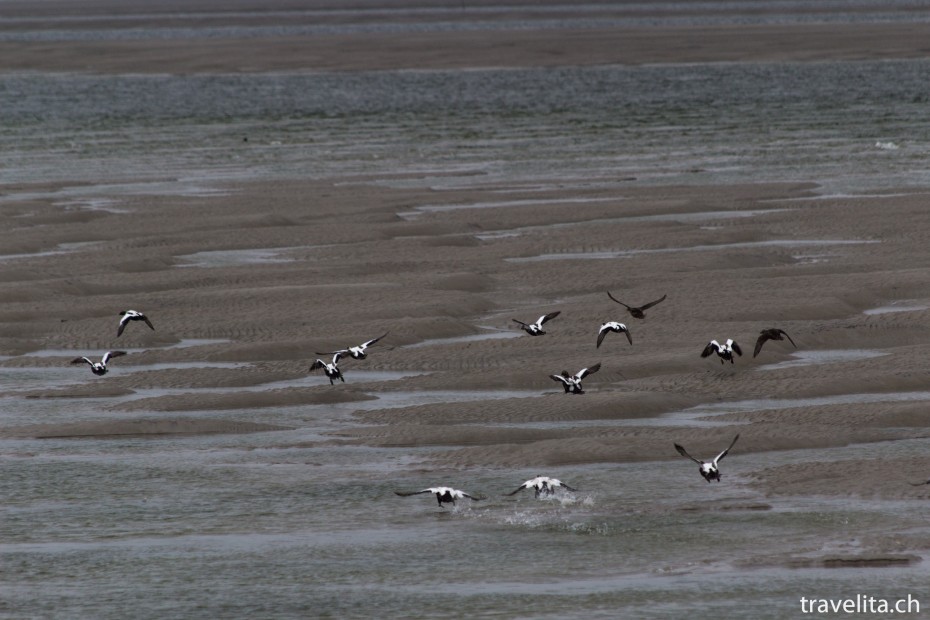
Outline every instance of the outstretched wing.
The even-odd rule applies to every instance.
[[[381,339],[386,336],[388,332],[386,332],[380,336],[362,343],[359,347],[364,350],[366,348],[376,343]]]
[[[147,326],[153,330],[155,330],[154,326],[146,315],[142,315],[141,317],[144,322],[145,322]]]
[[[600,369],[601,365],[602,364],[598,363],[590,367],[580,370],[576,376],[578,380],[582,380],[587,376],[596,372]]]
[[[740,434],[737,434],[731,443],[728,448],[721,452],[713,461],[715,465],[727,455],[729,451],[733,446],[739,438]]]
[[[780,333],[785,336],[794,347],[797,348],[796,344],[794,342],[788,333],[783,330],[779,329],[778,328],[779,333]]]
[[[123,332],[126,326],[131,319],[129,315],[125,314],[125,311],[121,312],[122,317],[120,320],[117,333],[118,338]]]
[[[93,363],[89,358],[85,357],[79,357],[72,360],[71,363],[72,364],[86,363],[89,365],[93,366]]]
[[[640,306],[640,310],[645,310],[650,308],[665,300],[667,296],[668,295],[663,295],[661,298],[656,300]]]
[[[737,342],[733,341],[732,340],[731,345],[730,345],[732,349],[737,355],[742,356],[742,351],[740,347]]]
[[[621,324],[621,330],[626,336],[628,340],[630,345],[634,344],[633,343],[631,334],[629,330],[625,325]]]
[[[462,497],[470,499],[474,501],[479,501],[483,499],[482,497],[473,496],[467,493],[459,491],[459,495]]]
[[[691,460],[700,465],[703,465],[704,463],[690,455],[685,449],[684,447],[679,444],[675,443],[674,445],[677,451],[683,456]]]
[[[757,356],[761,350],[765,342],[771,338],[766,331],[760,332],[760,334],[755,344],[754,350],[753,357]]]
[[[126,355],[126,351],[107,351],[103,356],[102,361],[103,365],[106,365],[111,358]]]
[[[705,358],[712,354],[716,352],[719,345],[713,340],[706,345],[701,354],[701,358]]]
[[[577,492],[577,490],[561,481],[556,481],[558,482],[558,486],[560,486],[571,492]]]
[[[512,320],[520,325],[525,328],[526,326],[527,328],[528,324],[517,319],[512,319]]]
[[[608,290],[607,292],[608,296],[614,301],[619,304],[622,305],[628,309],[630,309],[630,306],[620,301],[614,297],[612,295]]]
[[[324,367],[325,365],[323,361],[319,359],[318,359],[310,365],[309,371],[313,371]]]
[[[411,496],[420,494],[431,493],[435,492],[435,490],[431,488],[421,490],[417,491],[406,492],[398,491],[394,491],[396,495],[401,496]]]
[[[555,311],[550,313],[549,313],[542,316],[537,320],[537,324],[541,326],[541,325],[554,318],[558,316],[562,311]]]
[[[607,334],[611,331],[609,324],[603,324],[600,329],[598,333],[596,347],[599,348]]]
[[[347,349],[340,349],[340,350],[328,352],[315,352],[315,354],[320,355],[327,355],[325,356],[340,354],[340,355],[344,355],[348,353],[350,351]]]
[[[567,371],[563,371],[563,375],[554,374],[548,376],[555,381],[560,381],[563,385],[569,385],[569,376],[567,376]]]

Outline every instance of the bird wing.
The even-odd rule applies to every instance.
[[[326,365],[325,364],[322,360],[318,359],[310,366],[309,370],[311,371],[319,369],[324,367]]]
[[[543,324],[552,319],[553,319],[559,315],[562,311],[555,311],[550,313],[549,313],[542,316],[537,320],[537,324],[541,326]]]
[[[129,315],[125,314],[125,311],[124,311],[120,320],[117,333],[118,338],[123,332],[126,326],[131,319]]]
[[[734,446],[740,435],[738,433],[734,439],[728,447],[728,448],[721,452],[713,461],[715,465],[727,455],[730,449]]]
[[[147,316],[143,315],[142,314],[142,319],[146,324],[147,326],[153,330],[155,330],[154,326],[148,318]]]
[[[674,445],[677,451],[682,455],[700,465],[703,465],[704,463],[690,455],[685,449],[684,447],[679,444],[675,443]]]
[[[320,355],[326,355],[326,356],[338,354],[343,355],[347,354],[350,351],[347,349],[340,349],[340,350],[328,352],[315,352],[315,354]]]
[[[549,482],[554,486],[560,486],[571,492],[576,492],[576,489],[572,487],[557,479],[554,479]]]
[[[529,325],[517,319],[512,319],[512,321],[513,321],[524,327],[526,327]]]
[[[89,358],[85,357],[79,357],[72,360],[70,364],[86,363],[92,366],[93,366],[93,363]]]
[[[433,493],[437,491],[433,488],[423,489],[423,490],[407,492],[398,491],[394,491],[396,495],[401,496],[410,496],[420,494],[429,493]]]
[[[668,295],[663,295],[661,298],[640,306],[640,310],[645,310],[650,308],[665,300],[667,296]]]
[[[335,366],[340,358],[344,353],[344,350],[333,352],[332,365]]]
[[[628,309],[630,309],[630,306],[620,301],[614,297],[612,295],[609,291],[607,293],[610,298],[611,299],[617,303],[621,305],[622,305]]]
[[[719,345],[714,339],[706,345],[701,354],[702,359],[707,357],[716,351]]]
[[[577,380],[581,380],[587,376],[596,372],[600,369],[601,365],[602,364],[598,363],[590,367],[586,368],[579,371],[576,376]]]
[[[611,331],[609,324],[605,324],[600,327],[598,334],[596,347],[599,348],[607,334]]]
[[[359,348],[364,349],[376,343],[385,336],[386,336],[388,332],[386,332],[380,336],[373,339],[367,341],[359,345]]]
[[[568,377],[564,376],[566,374],[566,371],[563,371],[563,375],[553,374],[548,376],[554,380],[558,381],[565,385],[569,385]]]
[[[107,351],[103,356],[102,361],[103,365],[106,365],[111,358],[126,355],[126,351]]]
[[[474,501],[479,501],[483,499],[482,497],[477,497],[461,491],[458,491],[458,496],[470,499]]]
[[[633,343],[631,334],[629,330],[625,325],[621,324],[620,323],[621,330],[626,336],[628,340],[630,345],[634,344]]]
[[[506,496],[512,496],[523,490],[530,488],[532,481],[527,481],[519,486],[518,488],[513,491],[509,493],[503,494]]]
[[[788,333],[783,330],[779,329],[778,331],[788,339],[795,348],[797,348],[796,344],[794,342]]]
[[[732,350],[738,354],[736,355],[742,356],[742,351],[740,347],[737,342],[733,341],[732,341],[730,347],[731,345]]]
[[[754,350],[753,357],[757,356],[761,350],[763,345],[771,337],[767,333],[763,331],[758,338],[755,344]]]

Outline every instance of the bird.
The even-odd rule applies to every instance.
[[[930,480],[929,478],[926,482],[912,483],[908,483],[911,484],[913,486],[919,486],[930,485]]]
[[[560,314],[560,311],[555,311],[539,317],[535,323],[529,324],[523,322],[517,319],[511,319],[520,325],[522,329],[532,336],[537,336],[547,334],[542,328],[543,324],[556,317]]]
[[[716,340],[712,340],[706,345],[701,354],[702,359],[716,352],[720,358],[722,364],[726,361],[734,362],[733,354],[740,356],[743,354],[739,344],[732,339],[727,339],[724,345],[720,345]]]
[[[332,359],[332,363],[327,363],[320,359],[318,359],[310,366],[309,371],[311,372],[318,369],[323,369],[326,376],[329,378],[331,385],[334,384],[335,379],[345,382],[342,372],[338,367],[338,361],[341,356],[341,352],[335,352]]]
[[[389,333],[387,332],[378,337],[367,341],[357,346],[352,346],[332,352],[317,352],[317,355],[333,355],[337,353],[343,355],[347,355],[355,359],[365,359],[367,356],[366,349],[370,346],[376,343]]]
[[[121,335],[129,322],[132,321],[144,321],[152,330],[156,330],[153,325],[146,315],[135,310],[124,310],[119,313],[122,318],[120,319],[117,334],[117,338]]]
[[[577,490],[557,479],[539,475],[523,483],[515,490],[504,495],[508,496],[512,496],[525,489],[533,488],[537,499],[541,495],[548,496],[554,493],[556,488],[562,487],[571,492],[575,492]]]
[[[633,341],[629,330],[625,324],[614,321],[608,321],[600,326],[597,339],[597,348],[599,348],[604,339],[609,332],[621,332],[625,334],[630,344],[632,345]]]
[[[739,438],[740,434],[737,434],[727,449],[718,454],[711,462],[707,462],[696,459],[687,452],[684,447],[676,443],[674,445],[676,449],[681,455],[686,457],[699,464],[699,471],[703,478],[709,483],[713,480],[720,481],[721,476],[718,468],[718,464],[728,453]]]
[[[645,317],[644,311],[665,300],[668,295],[664,295],[659,299],[655,300],[638,307],[633,307],[626,304],[613,297],[609,291],[607,293],[610,298],[617,303],[624,306],[634,318],[640,319],[644,319]]]
[[[755,344],[753,357],[757,356],[761,350],[764,343],[768,340],[782,340],[786,337],[796,349],[796,345],[789,335],[783,330],[779,328],[768,328],[760,331],[760,334]]]
[[[413,495],[430,493],[436,495],[438,505],[442,508],[444,503],[450,503],[454,506],[457,499],[467,498],[475,501],[479,501],[483,498],[472,495],[460,490],[449,487],[441,486],[439,487],[432,487],[416,491],[409,492],[395,491],[396,495],[404,497]]]
[[[574,375],[570,375],[567,371],[563,370],[561,374],[554,374],[549,376],[554,380],[562,382],[565,393],[584,394],[581,381],[587,376],[596,372],[600,369],[601,364],[598,363],[590,367],[584,368]]]
[[[103,356],[101,362],[94,362],[86,356],[76,358],[71,361],[71,364],[87,363],[91,367],[91,371],[96,375],[101,376],[105,375],[108,371],[107,364],[111,358],[126,355],[126,351],[107,351]]]

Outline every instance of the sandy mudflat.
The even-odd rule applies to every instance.
[[[524,397],[382,410],[358,414],[358,425],[335,438],[386,446],[437,446],[432,461],[441,466],[525,466],[679,458],[670,447],[674,438],[707,455],[739,431],[741,454],[810,448],[811,464],[761,471],[751,481],[766,493],[929,497],[930,488],[905,484],[930,476],[927,457],[819,463],[817,449],[927,436],[930,423],[923,404],[877,400],[830,403],[829,397],[926,391],[930,358],[930,218],[926,194],[915,190],[863,198],[812,199],[813,183],[611,188],[525,187],[489,184],[468,189],[410,189],[385,173],[309,181],[229,183],[225,195],[190,197],[117,195],[120,212],[63,209],[44,197],[0,203],[3,254],[43,253],[70,243],[66,252],[0,261],[0,351],[7,366],[65,365],[70,359],[19,357],[41,349],[147,348],[198,338],[218,341],[201,347],[148,350],[133,363],[254,362],[249,369],[170,370],[109,377],[66,393],[81,396],[115,396],[136,389],[242,386],[303,378],[315,354],[389,332],[375,355],[363,362],[346,362],[347,383],[235,395],[179,393],[113,405],[112,422],[3,428],[3,436],[105,435],[180,432],[247,432],[266,428],[250,423],[202,423],[192,412],[368,399],[351,375],[354,369],[412,372],[385,390],[522,390]],[[426,34],[406,37],[343,35],[323,39],[209,40],[195,42],[1,43],[0,70],[187,72],[513,66],[913,56],[923,54],[928,25],[858,25],[799,28],[762,27],[734,38],[730,29],[641,31],[591,30],[564,33],[556,40],[539,31]],[[713,426],[675,430],[628,423],[718,402],[798,398],[796,406],[728,413]],[[770,341],[755,360],[751,351],[759,330],[773,325],[789,331],[801,351],[869,350],[881,356],[763,369],[793,359],[790,344]],[[406,345],[478,334],[487,328],[513,330],[512,318],[529,320],[554,309],[562,312],[545,337],[492,338],[416,347]],[[184,268],[181,257],[202,252],[279,248],[281,261]],[[599,363],[604,367],[585,381],[585,396],[565,395],[547,375]],[[732,366],[698,356],[707,340],[734,337],[747,353]],[[115,341],[115,312],[128,306],[144,309],[158,325],[155,333],[136,325]],[[643,216],[765,209],[758,216],[679,221]],[[502,191],[515,206],[427,211],[401,218],[415,206],[499,202]],[[606,291],[634,304],[669,296],[639,321],[607,298]],[[614,333],[596,350],[596,328],[607,319],[627,322],[635,344]],[[169,423],[133,423],[142,410],[147,420],[164,411]],[[36,186],[0,187],[6,194],[57,188]],[[54,398],[57,388],[29,390],[29,398]],[[907,312],[868,310],[912,306]],[[566,205],[587,198],[582,209]]]

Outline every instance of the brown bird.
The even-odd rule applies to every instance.
[[[607,293],[610,298],[617,303],[624,306],[634,318],[640,319],[644,319],[645,317],[644,311],[665,300],[668,295],[665,295],[661,298],[638,307],[633,307],[626,304],[613,297],[609,291]]]
[[[794,347],[797,348],[797,346],[788,334],[783,330],[779,328],[770,328],[761,330],[755,345],[753,357],[757,356],[761,350],[764,343],[768,340],[784,340],[785,336],[789,340]]]

